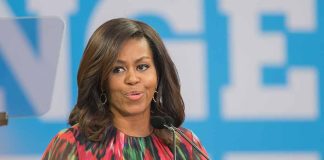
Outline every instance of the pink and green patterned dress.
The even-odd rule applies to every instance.
[[[77,159],[84,160],[97,160],[101,159],[110,160],[173,160],[173,151],[165,144],[153,133],[146,137],[135,137],[129,136],[121,132],[114,127],[110,127],[105,134],[106,137],[104,142],[96,142],[87,141],[83,135],[80,132],[78,125],[75,125],[70,128],[61,131],[52,139],[43,156],[42,159],[47,160],[47,159],[54,160],[73,160]],[[185,139],[178,136],[177,139],[180,142],[177,146],[177,159],[184,160],[195,160],[204,159],[204,157],[197,152]],[[190,131],[184,128],[180,128],[202,151],[206,153],[205,149],[204,149],[196,136]]]

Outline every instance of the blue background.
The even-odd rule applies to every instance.
[[[204,32],[201,34],[180,34],[173,33],[167,23],[161,18],[151,15],[143,15],[135,18],[145,21],[154,27],[161,35],[164,39],[197,39],[205,41],[207,45],[207,61],[206,65],[207,71],[208,101],[209,113],[206,120],[197,122],[191,120],[185,121],[185,126],[193,130],[198,136],[213,159],[221,159],[224,153],[232,151],[278,151],[282,152],[289,151],[314,151],[320,153],[323,158],[324,154],[324,122],[323,118],[324,92],[323,78],[324,80],[324,1],[317,0],[317,30],[310,33],[292,33],[284,26],[285,17],[278,15],[274,16],[268,15],[263,15],[261,19],[262,23],[261,28],[263,32],[279,31],[283,33],[287,36],[287,65],[281,68],[267,67],[263,68],[263,81],[264,85],[285,85],[286,81],[286,74],[288,66],[311,66],[316,68],[318,72],[319,108],[319,118],[314,121],[241,121],[237,120],[231,121],[227,121],[223,120],[220,114],[220,88],[230,83],[229,75],[228,36],[228,18],[218,10],[218,1],[205,0],[203,5],[204,19]],[[0,155],[23,155],[42,154],[52,137],[61,129],[68,127],[67,123],[46,123],[36,118],[33,117],[29,118],[16,118],[10,119],[9,126],[0,128]],[[70,34],[70,47],[72,82],[70,91],[72,96],[71,107],[75,104],[77,90],[76,81],[76,75],[79,62],[83,52],[86,35],[86,25],[89,21],[90,15],[98,1],[79,1],[79,11],[69,18],[71,31],[65,33]],[[8,105],[14,100],[13,96],[19,97],[19,101],[27,107],[27,111],[32,112],[32,107],[21,91],[18,84],[1,55],[1,47],[0,50],[0,85],[8,95],[6,98]],[[38,16],[26,12],[25,1],[7,1],[16,16]],[[37,51],[37,41],[27,30],[25,33]],[[35,28],[30,29],[37,29],[34,23]]]

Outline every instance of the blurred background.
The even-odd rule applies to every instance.
[[[21,159],[39,159],[51,139],[62,129],[68,127],[67,120],[70,111],[75,104],[77,93],[76,74],[83,51],[89,37],[98,26],[109,19],[120,17],[126,17],[145,21],[160,33],[178,69],[182,86],[182,92],[186,106],[186,118],[184,126],[192,130],[200,139],[212,159],[227,160],[322,160],[324,156],[324,121],[323,117],[324,95],[324,1],[320,0],[100,0],[87,1],[83,0],[0,0],[0,111],[9,112],[9,125],[0,127],[0,159],[8,160]],[[37,19],[21,17],[39,17]]]

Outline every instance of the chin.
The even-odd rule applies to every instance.
[[[145,105],[137,105],[133,106],[128,106],[126,110],[125,109],[123,115],[127,116],[138,115],[145,114],[146,112],[150,112],[150,111],[149,107],[145,107]]]

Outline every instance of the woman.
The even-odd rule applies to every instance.
[[[92,35],[85,49],[78,73],[78,96],[77,103],[71,113],[69,119],[70,128],[61,131],[52,140],[43,155],[43,159],[173,159],[172,133],[165,129],[154,129],[149,121],[152,116],[169,116],[173,118],[175,127],[180,127],[184,120],[184,104],[180,92],[180,85],[175,66],[158,34],[149,26],[143,22],[122,18],[108,21],[99,27]],[[201,155],[184,139],[177,136],[177,159],[204,159]],[[205,152],[198,139],[187,129],[179,128]]]

